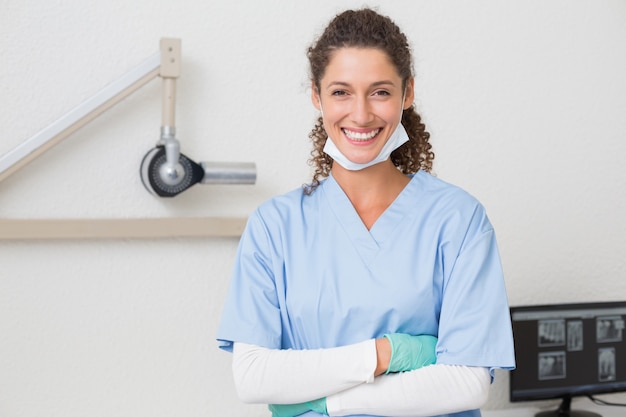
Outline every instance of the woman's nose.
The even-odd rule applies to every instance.
[[[366,98],[356,98],[353,103],[352,112],[352,119],[354,123],[361,126],[365,126],[374,120],[374,115],[372,111],[371,105]]]

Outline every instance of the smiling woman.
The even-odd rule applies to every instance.
[[[393,135],[401,126],[400,122],[403,110],[410,107],[413,100],[413,78],[405,82],[400,77],[384,51],[372,48],[351,48],[338,49],[333,56],[318,87],[314,85],[312,89],[312,98],[314,106],[323,113],[324,129],[330,139],[325,145],[324,151],[332,157],[341,167],[351,170],[362,169],[387,159],[393,151],[408,140],[406,133]]]
[[[399,106],[394,116],[401,114],[402,126],[406,129],[409,143],[397,144],[391,151],[391,161],[403,174],[413,174],[419,170],[430,172],[434,157],[429,140],[430,136],[412,104],[414,97],[414,84],[412,58],[407,38],[391,20],[374,12],[356,11],[349,10],[337,16],[329,25],[313,46],[308,51],[312,89],[312,98],[314,106],[324,114],[321,97],[331,94],[344,100],[352,88],[358,87],[353,83],[370,81],[371,85],[361,86],[372,89],[369,102],[391,101]],[[327,139],[332,132],[327,131],[328,126],[324,125],[324,118],[320,117],[310,136],[314,145],[311,162],[316,167],[311,187],[315,189],[321,179],[328,176],[335,158],[330,157],[324,148],[329,146]],[[361,117],[369,118],[373,115],[367,113],[368,108],[364,106],[354,111],[362,111]],[[333,76],[327,73],[335,69]],[[323,82],[325,88],[330,90],[322,91]]]
[[[244,402],[268,403],[274,417],[313,416],[434,416],[452,413],[460,417],[480,417],[479,407],[485,402],[495,368],[512,369],[514,361],[509,311],[494,230],[482,205],[469,194],[428,174],[434,157],[426,130],[413,106],[414,84],[410,50],[406,38],[392,20],[368,8],[339,14],[309,50],[313,105],[322,113],[310,135],[314,146],[311,162],[316,167],[311,184],[265,202],[250,216],[240,244],[217,338],[221,348],[233,352],[233,374],[238,394]]]

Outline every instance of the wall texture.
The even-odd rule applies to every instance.
[[[307,135],[316,114],[309,101],[305,48],[339,9],[361,6],[364,2],[249,0],[235,2],[189,0],[157,1],[0,0],[0,47],[4,60],[0,73],[2,99],[0,157],[154,53],[162,37],[182,38],[183,72],[178,84],[177,125],[183,152],[196,161],[255,161],[259,177],[255,186],[196,186],[173,199],[157,199],[146,192],[137,176],[141,160],[159,138],[161,98],[157,79],[0,184],[0,219],[245,216],[264,199],[302,185],[309,178]],[[394,18],[413,42],[417,75],[416,102],[433,137],[436,175],[467,189],[484,203],[497,230],[511,305],[625,299],[626,175],[623,168],[626,125],[626,4],[622,1],[430,1],[381,1],[378,9]],[[216,349],[214,336],[237,242],[235,238],[192,238],[185,239],[0,241],[0,417],[269,415],[263,406],[243,405],[237,400],[230,376],[230,356]],[[498,374],[488,408],[507,408],[507,373]]]

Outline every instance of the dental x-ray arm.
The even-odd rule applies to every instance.
[[[176,80],[180,74],[180,39],[161,39],[160,52],[152,56],[136,68],[130,71],[17,147],[0,158],[0,182],[33,160],[83,126],[158,76],[163,77],[163,102],[161,135],[156,148],[150,151],[144,158],[141,165],[141,178],[146,188],[153,194],[165,197],[175,196],[198,182],[208,184],[253,184],[256,180],[256,169],[254,163],[226,163],[204,162],[197,164],[180,153],[180,145],[175,136],[175,106]]]

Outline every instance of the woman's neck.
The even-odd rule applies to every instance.
[[[335,163],[332,169],[333,177],[348,197],[366,227],[370,229],[383,212],[389,207],[410,181],[410,178],[400,172],[391,161],[387,160],[359,171],[350,171]]]

